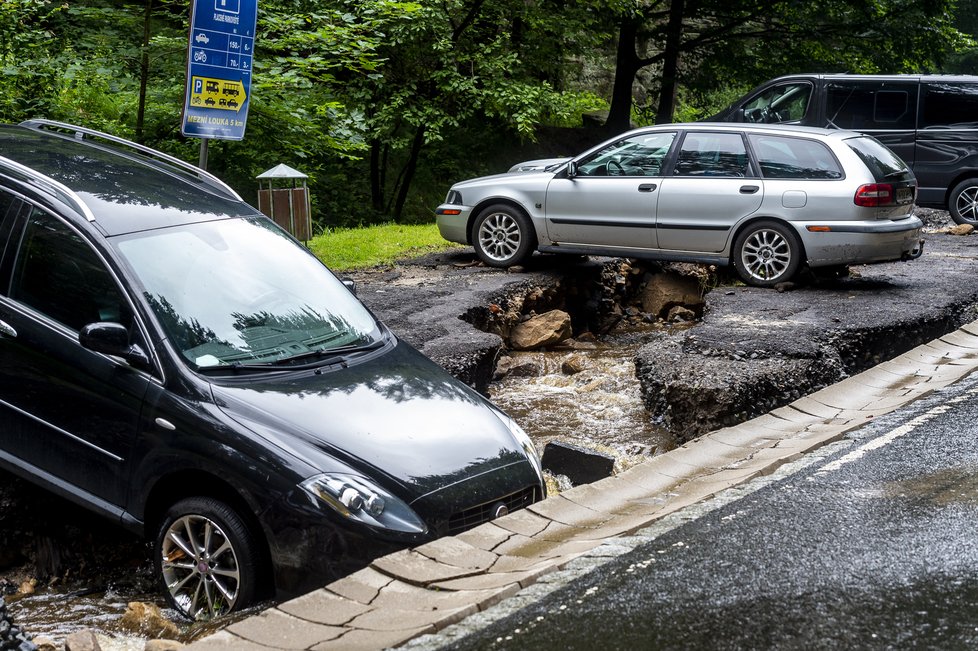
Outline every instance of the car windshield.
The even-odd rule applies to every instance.
[[[301,360],[377,346],[383,339],[376,320],[328,269],[266,218],[218,220],[136,233],[119,238],[115,245],[135,273],[146,298],[173,344],[194,367],[203,370],[228,366],[289,365]]]

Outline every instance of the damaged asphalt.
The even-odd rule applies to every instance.
[[[712,287],[706,287],[703,321],[684,331],[650,330],[648,342],[636,356],[636,372],[650,420],[675,434],[680,443],[718,428],[736,424],[765,413],[951,331],[977,318],[978,235],[955,236],[942,232],[950,224],[945,213],[930,213],[925,252],[918,261],[854,266],[850,278],[805,278],[783,291],[746,287],[720,270]],[[574,315],[574,333],[610,327],[637,293],[638,287],[613,288],[619,261],[595,258],[584,261],[536,254],[525,268],[508,272],[477,265],[471,248],[460,248],[406,262],[391,268],[355,273],[359,296],[394,332],[476,389],[488,394],[496,359],[506,350],[503,337],[490,331],[494,312],[505,310],[523,315],[564,308]],[[643,265],[655,272],[655,262]]]

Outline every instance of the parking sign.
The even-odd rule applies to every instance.
[[[250,88],[257,14],[257,0],[193,0],[188,52],[188,65],[184,116],[181,131],[185,136],[234,140],[241,140],[244,134],[250,100]]]

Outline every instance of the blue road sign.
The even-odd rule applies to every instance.
[[[244,134],[250,100],[250,91],[257,13],[257,0],[193,0],[188,53],[188,68],[183,122],[181,130],[185,136],[234,140],[242,140]]]

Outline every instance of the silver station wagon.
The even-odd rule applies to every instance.
[[[917,181],[906,164],[878,141],[856,132],[785,126],[695,123],[663,125],[626,132],[573,158],[532,161],[514,166],[508,173],[455,183],[436,212],[440,234],[449,241],[472,245],[483,263],[497,268],[521,264],[534,252],[588,254],[732,265],[746,284],[769,287],[792,278],[806,265],[812,269],[915,258],[922,254],[921,222],[913,213]]]

